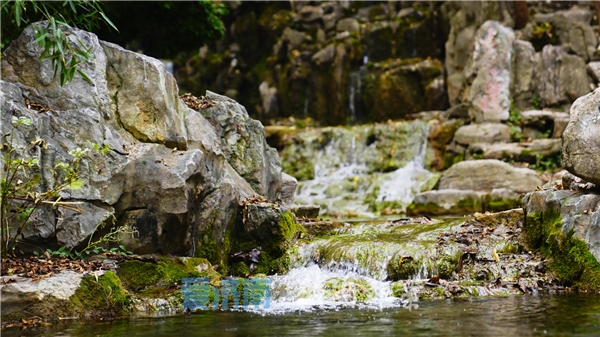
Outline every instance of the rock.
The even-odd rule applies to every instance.
[[[296,190],[298,183],[297,179],[290,175],[282,171],[282,183],[280,195],[279,200],[285,205],[293,203]]]
[[[323,8],[315,6],[304,6],[299,12],[299,21],[303,22],[308,23],[314,22],[321,19],[324,13]]]
[[[558,38],[562,49],[575,54],[587,61],[592,60],[598,43],[596,35],[593,29],[589,24],[592,15],[590,11],[574,5],[569,11],[558,11],[554,13],[551,23],[555,33]]]
[[[46,300],[50,297],[62,301],[68,301],[78,288],[84,275],[71,271],[64,271],[60,273],[43,279],[33,281],[29,278],[23,278],[12,276],[2,276],[2,280],[13,278],[16,282],[5,284],[0,282],[0,301],[2,309],[2,316],[8,315],[25,309],[31,305]]]
[[[316,205],[290,205],[289,208],[290,210],[298,219],[303,218],[310,219],[314,219],[318,218],[320,209],[320,206]]]
[[[326,65],[328,65],[332,63],[335,57],[335,45],[333,44],[328,45],[328,46],[314,54],[311,59],[317,66]]]
[[[344,17],[344,8],[337,3],[333,2],[327,2],[322,5],[323,7],[324,13],[329,13],[322,16],[323,23],[323,27],[325,31],[329,31],[335,28],[338,21]]]
[[[564,131],[566,128],[570,120],[570,116],[565,116],[567,117],[559,117],[554,120],[554,128],[552,134],[552,138],[559,138],[563,136]]]
[[[186,134],[178,113],[180,101],[178,97],[178,89],[174,77],[166,71],[163,64],[158,60],[125,49],[111,43],[101,42],[108,65],[106,75],[110,96],[124,129],[134,135],[139,141],[165,144],[171,148],[186,149]],[[161,92],[160,96],[155,94]]]
[[[455,132],[454,141],[460,144],[467,145],[474,143],[501,143],[510,141],[511,138],[509,126],[499,123],[486,123],[478,124],[475,123],[462,126]]]
[[[261,123],[250,118],[245,108],[230,98],[207,91],[206,97],[216,103],[213,107],[201,110],[201,114],[213,125],[220,140],[220,146],[227,160],[236,171],[254,188],[256,192],[271,200],[275,200],[281,186],[281,162],[276,150],[266,144],[264,129]]]
[[[573,236],[585,242],[593,256],[600,262],[600,208],[600,195],[593,193],[582,194],[580,191],[556,190],[543,190],[528,193],[523,199],[523,207],[525,212],[526,222],[532,222],[531,216],[541,216],[555,212],[561,215],[562,231],[566,236],[572,232]],[[535,224],[529,224],[530,227]]]
[[[560,138],[565,127],[569,119],[569,114],[565,113],[542,110],[532,110],[528,111],[521,112],[521,123],[524,127],[523,134],[529,138],[542,138],[550,136],[553,138]]]
[[[345,18],[338,21],[336,26],[336,30],[339,32],[347,31],[351,33],[356,32],[354,31],[359,31],[360,27],[360,26],[357,20],[352,18]]]
[[[466,79],[473,78],[469,93],[468,100],[471,104],[470,114],[478,123],[491,121],[495,122],[508,119],[510,104],[510,80],[514,48],[513,43],[515,38],[512,30],[495,21],[486,21],[479,29],[476,34],[475,48],[469,65],[465,70]]]
[[[553,124],[555,119],[562,118],[569,118],[569,114],[567,113],[543,110],[530,110],[521,112],[522,124],[528,126],[544,126],[549,124]]]
[[[428,191],[416,195],[413,201],[407,208],[407,215],[419,215],[423,214],[428,215],[463,215],[483,211],[483,207],[480,193],[473,190],[444,189]]]
[[[99,207],[87,202],[78,207],[84,212],[78,213],[70,210],[58,208],[59,217],[56,222],[56,238],[59,246],[63,246],[68,249],[72,249],[79,245],[92,235],[103,225],[109,226],[114,222],[113,218],[115,211],[111,206],[105,208]]]
[[[309,234],[317,236],[322,235],[331,235],[336,234],[339,230],[349,226],[348,224],[340,222],[332,221],[316,221],[314,222],[302,222],[301,225]]]
[[[600,112],[600,89],[596,89],[595,91],[577,99],[571,108],[570,120],[563,134],[562,160],[562,164],[565,169],[575,175],[595,184],[600,184],[600,124],[599,120]]]
[[[567,54],[564,50],[559,47],[546,44],[541,53],[536,53],[535,60],[536,65],[534,86],[539,96],[542,106],[554,106],[565,103],[571,102],[580,97],[590,92],[590,84],[586,69],[586,65],[583,59],[578,56]]]
[[[568,172],[566,172],[561,179],[563,188],[573,190],[592,190],[598,188],[595,184],[588,182]]]
[[[74,29],[66,33],[74,39],[78,38],[92,49],[89,62],[83,62],[80,68],[92,79],[92,85],[76,75],[73,81],[62,87],[52,77],[52,68],[49,60],[39,61],[42,50],[34,41],[33,27],[29,28],[2,53],[2,77],[16,82],[0,81],[2,111],[12,111],[2,115],[2,134],[14,134],[14,146],[24,148],[37,137],[46,140],[47,149],[31,148],[31,155],[40,159],[40,172],[44,186],[53,186],[56,182],[51,168],[60,161],[69,163],[72,159],[68,152],[77,148],[89,148],[91,143],[111,146],[106,157],[93,152],[81,162],[82,189],[61,192],[62,201],[82,201],[83,215],[61,210],[55,215],[52,210],[42,208],[37,212],[47,220],[35,222],[36,228],[22,233],[28,244],[49,249],[57,244],[81,248],[93,234],[96,240],[108,229],[96,230],[104,221],[110,226],[112,216],[116,217],[116,226],[137,230],[139,237],[122,237],[129,249],[137,253],[156,253],[184,255],[211,254],[212,262],[226,267],[233,226],[241,217],[240,201],[256,193],[274,200],[281,194],[281,164],[276,150],[267,146],[262,125],[249,117],[245,109],[230,98],[207,92],[206,104],[214,106],[194,111],[180,100],[175,82],[159,60],[125,50],[115,45],[99,41],[94,34]],[[33,125],[14,129],[11,123],[12,116],[30,118]],[[23,97],[52,109],[42,113],[28,108]]]
[[[530,41],[514,40],[514,48],[515,54],[513,66],[513,80],[511,89],[515,107],[524,108],[529,106],[533,95],[532,92],[534,78],[535,60],[535,50]]]
[[[594,80],[596,84],[600,81],[600,61],[595,61],[587,64],[587,69],[588,73]]]
[[[562,144],[562,140],[558,138],[549,139],[543,138],[541,139],[534,139],[533,141],[526,143],[508,143],[486,144],[485,143],[471,144],[468,150],[469,155],[486,159],[509,159],[532,163],[536,163],[537,156],[544,156],[542,157],[554,156],[560,154]]]
[[[488,159],[482,160],[464,161],[455,164],[442,174],[439,184],[439,189],[457,189],[461,190],[490,191],[496,188],[506,188],[517,193],[524,193],[530,191],[535,190],[537,186],[541,186],[542,182],[534,170],[523,168],[517,168],[498,160]]]
[[[260,244],[268,252],[276,252],[283,253],[289,246],[300,230],[294,219],[293,215],[287,208],[278,206],[267,202],[259,202],[257,203],[245,203],[243,210],[243,223],[245,231],[255,242]]]
[[[457,104],[446,110],[444,114],[445,118],[465,118],[465,119],[469,117],[468,110],[468,106],[465,104]]]
[[[512,209],[504,211],[492,213],[477,213],[473,214],[473,219],[479,223],[490,229],[494,229],[499,226],[503,226],[509,228],[514,225],[518,222],[523,221],[524,215],[523,209],[519,208],[520,209]]]
[[[288,27],[287,26],[285,30],[284,30],[280,39],[281,42],[286,44],[288,53],[297,48],[309,37],[305,33],[294,30]]]

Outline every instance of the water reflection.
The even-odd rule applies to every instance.
[[[526,295],[516,297],[461,301],[438,301],[422,302],[418,310],[395,308],[380,310],[344,309],[340,310],[290,313],[283,315],[247,312],[222,312],[206,311],[184,316],[134,318],[109,322],[76,321],[72,322],[56,322],[51,326],[25,330],[9,329],[2,331],[2,336],[190,336],[295,336],[377,336],[386,335],[411,336],[598,336],[600,332],[600,296],[596,295]]]

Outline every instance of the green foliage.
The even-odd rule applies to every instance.
[[[514,106],[514,101],[511,100],[511,103],[509,111],[509,117],[507,125],[509,126],[511,140],[515,142],[519,142],[523,141],[524,137],[521,131],[520,127],[522,123],[522,116],[520,110]]]
[[[531,103],[533,107],[537,109],[541,109],[541,102],[539,97],[537,96],[533,96],[531,100]]]
[[[531,165],[530,167],[537,170],[542,171],[553,172],[561,168],[561,153],[553,156],[544,156],[540,154],[536,154],[536,160],[535,164]]]
[[[32,1],[16,0],[14,1],[2,1],[1,7],[3,39],[1,45],[2,50],[19,35],[27,24],[41,20],[46,20],[46,23],[35,27],[35,42],[44,48],[40,58],[51,60],[54,70],[54,78],[59,74],[61,87],[71,81],[76,72],[88,82],[92,82],[87,75],[77,68],[79,64],[88,61],[92,47],[87,47],[79,40],[73,41],[66,31],[74,27],[90,30],[98,26],[99,22],[103,22],[116,30],[115,26],[104,13],[99,1],[91,1],[69,0],[60,2],[56,1]]]

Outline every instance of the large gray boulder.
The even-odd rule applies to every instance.
[[[530,169],[513,167],[509,164],[499,160],[489,159],[458,162],[442,174],[439,183],[439,189],[452,189],[482,191],[491,191],[495,189],[505,188],[516,193],[523,193],[534,190],[538,186],[542,186],[542,181],[537,175],[535,171]]]
[[[496,21],[487,21],[477,30],[474,49],[472,54],[472,58],[465,70],[466,81],[471,82],[468,96],[468,100],[471,104],[469,114],[478,122],[497,122],[503,120],[507,120],[509,116],[512,61],[514,50],[513,43],[515,39],[513,31]]]
[[[279,197],[281,186],[281,163],[276,151],[267,145],[262,125],[249,117],[244,107],[229,98],[208,92],[205,104],[196,111],[190,108],[179,98],[177,85],[160,61],[99,40],[94,34],[75,29],[67,32],[74,48],[78,39],[92,48],[90,59],[81,63],[80,68],[91,80],[90,84],[78,75],[62,88],[54,78],[51,62],[38,60],[43,49],[34,42],[33,27],[29,28],[3,52],[0,87],[3,135],[12,134],[14,147],[28,149],[30,155],[40,159],[40,171],[43,186],[54,186],[57,182],[51,169],[58,161],[69,162],[73,159],[67,152],[77,148],[89,148],[91,143],[111,146],[106,157],[93,152],[81,162],[82,189],[63,191],[61,200],[82,202],[83,214],[76,214],[68,210],[40,209],[32,227],[24,233],[25,239],[38,245],[56,244],[70,248],[84,246],[91,235],[102,235],[101,226],[109,226],[116,220],[117,225],[136,229],[139,236],[123,238],[132,251],[142,253],[186,254],[196,255],[209,245],[221,251],[218,255],[225,258],[234,226],[241,216],[240,201],[257,193],[275,201]],[[11,122],[13,117],[29,117],[33,125],[15,129]],[[46,140],[46,148],[28,146],[36,137]],[[49,108],[42,113],[33,109],[31,102]]]
[[[596,89],[595,91],[577,99],[571,107],[570,120],[563,134],[562,160],[562,164],[564,168],[575,175],[595,184],[600,184],[600,89]]]
[[[546,45],[541,52],[536,54],[535,59],[536,63],[534,81],[535,92],[539,95],[540,103],[544,106],[554,106],[571,102],[580,97],[590,92],[590,81],[588,75],[585,61],[579,56],[569,54],[559,47],[550,45]]]

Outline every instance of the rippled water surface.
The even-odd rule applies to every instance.
[[[600,295],[526,295],[516,297],[483,299],[467,301],[438,301],[420,302],[418,308],[410,310],[405,308],[370,309],[350,308],[279,313],[266,312],[216,312],[208,311],[176,316],[134,318],[109,322],[86,321],[58,322],[49,327],[21,330],[13,328],[2,331],[2,336],[203,336],[279,336],[286,335],[309,336],[380,336],[384,335],[413,336],[600,336]]]

